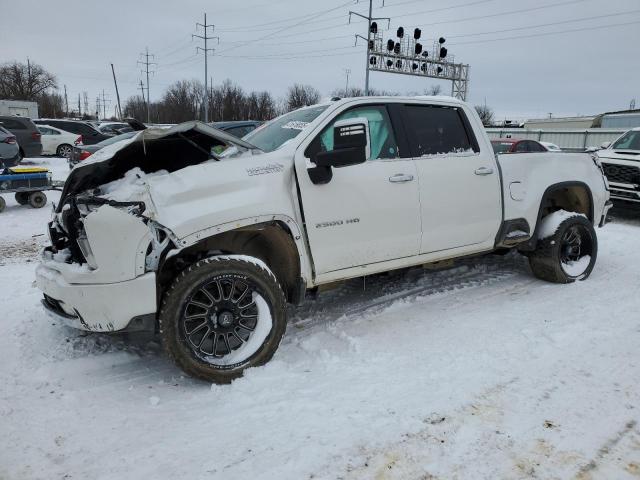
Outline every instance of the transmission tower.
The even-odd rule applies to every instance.
[[[216,25],[211,24],[207,24],[207,16],[205,12],[204,17],[204,24],[196,23],[196,28],[202,28],[203,32],[203,35],[192,34],[192,38],[198,38],[204,41],[204,48],[200,47],[196,47],[196,54],[201,50],[204,54],[204,68],[205,66],[204,75],[204,122],[208,123],[208,106],[209,102],[208,97],[209,96],[207,83],[208,79],[208,60],[209,52],[215,52],[216,49],[208,48],[208,40],[216,39],[219,45],[219,37],[215,36],[208,36],[209,30],[210,27],[213,34]]]
[[[140,60],[136,63],[143,65],[146,69],[141,72],[146,74],[146,78],[147,102],[147,123],[150,123],[150,96],[149,79],[149,75],[155,73],[155,72],[149,70],[149,67],[153,65],[157,65],[157,63],[149,61],[150,58],[154,58],[154,54],[149,54],[148,47],[147,47],[144,53],[139,54],[144,57],[144,60]],[[144,91],[143,96],[144,98]]]

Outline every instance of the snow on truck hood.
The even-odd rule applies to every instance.
[[[147,129],[130,138],[105,147],[77,166],[70,173],[64,186],[58,211],[62,208],[65,199],[69,196],[124,178],[127,172],[136,169],[148,174],[161,171],[169,173],[213,159],[219,159],[212,151],[215,146],[232,145],[242,150],[260,150],[251,144],[199,121],[189,121],[167,129],[152,128]]]

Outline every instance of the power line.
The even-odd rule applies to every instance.
[[[422,13],[432,13],[470,6],[492,2],[497,0],[476,0],[471,2],[463,4],[453,5],[452,6],[433,9],[421,12]],[[393,7],[407,4],[412,3],[422,2],[424,0],[408,0],[402,2],[389,4],[385,3],[384,7]]]
[[[614,27],[633,25],[640,24],[640,20],[629,22],[596,26],[592,26],[566,30],[551,32],[543,32],[539,33],[515,36],[511,36],[494,39],[478,40],[469,41],[456,43],[451,45],[462,45],[471,44],[486,43],[507,40],[526,38],[532,38],[542,36],[561,34],[568,33],[586,31]]]
[[[218,30],[221,32],[245,32],[248,30],[259,31],[256,28],[282,23],[290,22],[291,21],[305,18],[309,16],[319,14],[328,13],[327,9],[318,11],[292,17],[290,17],[279,20],[257,24],[249,25],[247,26],[229,29],[223,27]],[[281,27],[274,27],[266,30],[274,30]],[[339,19],[344,17],[340,16]]]
[[[578,3],[582,3],[589,0],[571,0],[567,1],[522,9],[477,16],[462,18],[458,18],[451,20],[441,21],[421,24],[422,27],[429,26],[446,24],[451,23],[455,23],[467,21],[484,19],[521,13],[526,13],[539,10],[543,10],[549,8],[553,8]],[[407,14],[394,15],[394,18],[398,18],[410,16],[414,17],[415,16],[426,13],[433,13],[430,11],[420,11]]]
[[[317,14],[307,17],[303,20],[293,25],[283,27],[276,31],[271,33],[255,39],[249,40],[243,44],[236,45],[229,48],[220,52],[221,53],[227,52],[231,50],[235,49],[269,38],[273,37],[279,33],[293,27],[301,25],[309,22],[323,15],[323,14],[331,12],[352,4],[352,1],[348,1],[336,7],[329,9]]]
[[[471,33],[455,35],[448,35],[448,38],[458,38],[481,35],[485,35],[530,29],[579,22],[606,18],[636,13],[640,13],[640,9],[610,14],[587,17],[555,22],[545,23],[544,24],[532,25],[492,31]]]

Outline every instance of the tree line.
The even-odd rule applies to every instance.
[[[319,102],[322,94],[312,85],[296,84],[289,87],[284,97],[277,98],[267,91],[254,91],[248,92],[228,78],[221,85],[209,87],[207,96],[209,121],[260,120],[265,121],[292,110]],[[44,118],[58,118],[68,116],[73,116],[75,112],[66,111],[65,99],[60,93],[56,77],[41,66],[32,62],[24,63],[14,61],[0,65],[0,99],[35,101],[39,104],[39,115]],[[205,87],[201,81],[193,79],[176,81],[167,88],[160,99],[148,104],[150,121],[154,123],[175,123],[204,118]],[[140,95],[134,95],[125,100],[122,106],[123,117],[132,117],[143,121],[147,119],[147,101]],[[334,97],[355,97],[364,96],[364,91],[356,86],[348,89],[336,89],[330,94]],[[491,125],[493,121],[493,112],[489,106],[476,106],[484,125]],[[434,85],[421,92],[412,92],[408,95],[441,95],[441,85]],[[399,95],[398,93],[381,90],[371,90],[370,95]],[[84,112],[83,118],[92,118]]]

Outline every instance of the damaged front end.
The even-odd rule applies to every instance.
[[[213,151],[216,146],[232,144],[244,149],[251,145],[198,122],[189,122],[167,130],[146,130],[120,145],[115,144],[96,153],[93,160],[75,168],[69,176],[49,227],[51,245],[45,248],[36,275],[37,286],[45,293],[44,305],[49,313],[66,324],[89,331],[116,331],[146,326],[150,317],[154,322],[157,309],[156,273],[166,253],[176,248],[177,240],[171,231],[157,223],[153,204],[146,181],[149,176],[162,175],[209,160],[218,160]]]

